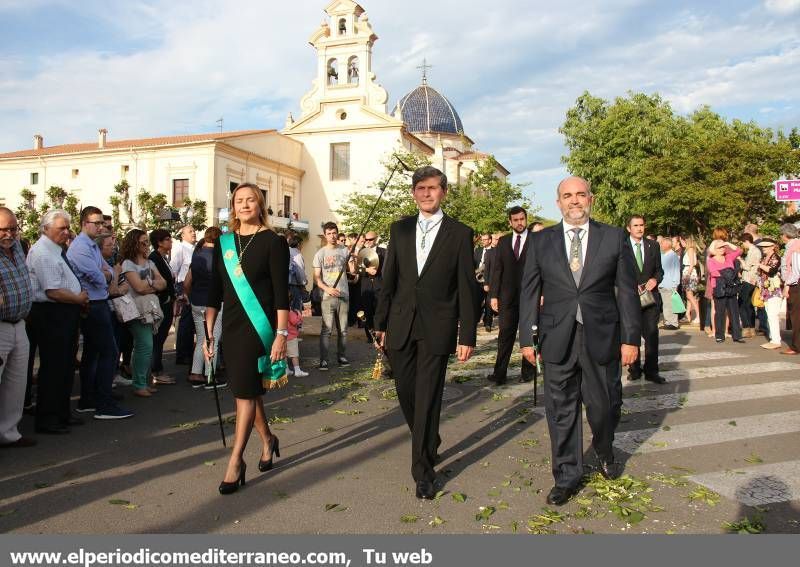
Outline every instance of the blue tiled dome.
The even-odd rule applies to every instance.
[[[437,132],[459,134],[463,133],[463,126],[460,117],[451,103],[441,94],[426,84],[422,84],[418,87],[400,99],[398,103],[402,118],[411,133],[427,132]]]

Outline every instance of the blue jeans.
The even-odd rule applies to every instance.
[[[80,370],[81,394],[78,406],[85,408],[94,407],[98,412],[109,411],[117,407],[112,397],[112,383],[118,360],[119,354],[114,336],[112,317],[107,301],[90,301],[87,317],[81,321],[81,330],[84,339]]]
[[[348,316],[348,299],[335,297],[325,294],[322,300],[321,308],[322,310],[322,321],[320,337],[320,360],[328,360],[330,337],[334,324],[338,325],[338,345],[337,343],[338,357],[345,357]]]

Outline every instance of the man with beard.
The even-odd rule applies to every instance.
[[[579,177],[567,177],[557,187],[557,204],[562,211],[563,221],[540,232],[529,246],[521,286],[520,344],[523,356],[531,363],[535,363],[533,325],[538,326],[538,343],[544,364],[545,388],[545,405],[552,452],[552,471],[555,482],[547,497],[547,504],[562,505],[577,492],[583,473],[583,456],[581,403],[587,407],[587,417],[593,436],[592,445],[598,459],[600,472],[607,478],[616,478],[622,473],[614,458],[612,445],[622,406],[621,365],[632,364],[638,355],[641,333],[641,309],[636,290],[635,261],[623,230],[589,220],[593,198],[588,181]],[[540,299],[543,295],[545,299],[540,311]]]

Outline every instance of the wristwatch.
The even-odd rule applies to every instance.
[[[277,331],[276,329],[276,334],[281,335],[285,337],[288,337],[289,331],[288,333],[288,329],[278,329]]]

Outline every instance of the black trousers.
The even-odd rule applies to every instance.
[[[487,330],[491,328],[493,324],[494,313],[490,305],[490,300],[488,292],[485,291],[480,283],[480,309],[482,312],[482,319],[484,326]]]
[[[545,406],[552,453],[552,470],[556,487],[571,488],[577,486],[583,474],[582,403],[586,406],[587,419],[593,435],[592,445],[598,457],[606,461],[614,461],[612,445],[615,431],[621,414],[622,396],[620,358],[615,359],[605,365],[598,364],[587,351],[583,335],[584,331],[582,324],[576,324],[566,360],[558,364],[545,362],[544,368],[545,388]]]
[[[719,298],[714,297],[715,315],[715,330],[717,339],[724,339],[726,331],[726,325],[725,318],[727,313],[730,319],[731,332],[733,340],[741,339],[742,333],[740,321],[739,317],[738,300],[736,296]]]
[[[415,481],[424,480],[433,481],[435,477],[434,465],[440,441],[439,426],[444,383],[449,355],[434,354],[429,351],[426,340],[412,330],[412,336],[401,349],[388,351],[388,356],[391,364],[400,406],[412,436],[412,461],[411,472]]]
[[[382,280],[379,278],[373,278],[362,274],[360,294],[361,307],[365,314],[366,322],[364,330],[368,342],[371,343],[372,339],[370,334],[370,330],[374,330],[374,316],[377,305],[378,295],[382,286]]]
[[[504,380],[506,378],[509,361],[515,345],[519,322],[519,304],[505,307],[503,303],[500,303],[499,310],[500,321],[499,326],[497,358],[495,364],[493,374],[496,379]],[[523,358],[521,370],[521,378],[526,379],[534,377],[536,373],[535,366]]]
[[[755,288],[753,285],[743,281],[741,284],[738,300],[739,313],[741,320],[741,326],[744,328],[755,328],[755,310],[752,304],[752,295]]]
[[[80,308],[76,304],[48,303],[33,303],[30,316],[31,330],[37,341],[40,360],[37,387],[36,427],[47,427],[69,422],[70,417],[70,397],[72,392],[75,372],[75,342],[78,336]]]
[[[790,347],[793,351],[800,352],[800,285],[794,285],[789,287],[789,294],[787,312],[787,319],[791,324],[792,337]]]
[[[191,311],[191,306],[187,303],[182,306],[176,327],[176,360],[181,361],[191,362],[194,351],[194,339],[195,329]],[[172,319],[170,309],[170,320]]]
[[[659,312],[658,305],[652,305],[642,310],[641,325],[642,333],[645,343],[645,352],[644,375],[647,377],[654,377],[658,375],[658,359],[659,337],[658,323],[659,319]],[[642,370],[641,358],[637,358],[635,362],[629,366],[629,373],[632,378],[641,378]]]
[[[153,338],[153,347],[151,364],[151,368],[154,373],[161,373],[163,370],[163,348],[173,321],[172,312],[173,305],[171,302],[161,306],[164,313],[164,317],[161,322],[157,331]]]

